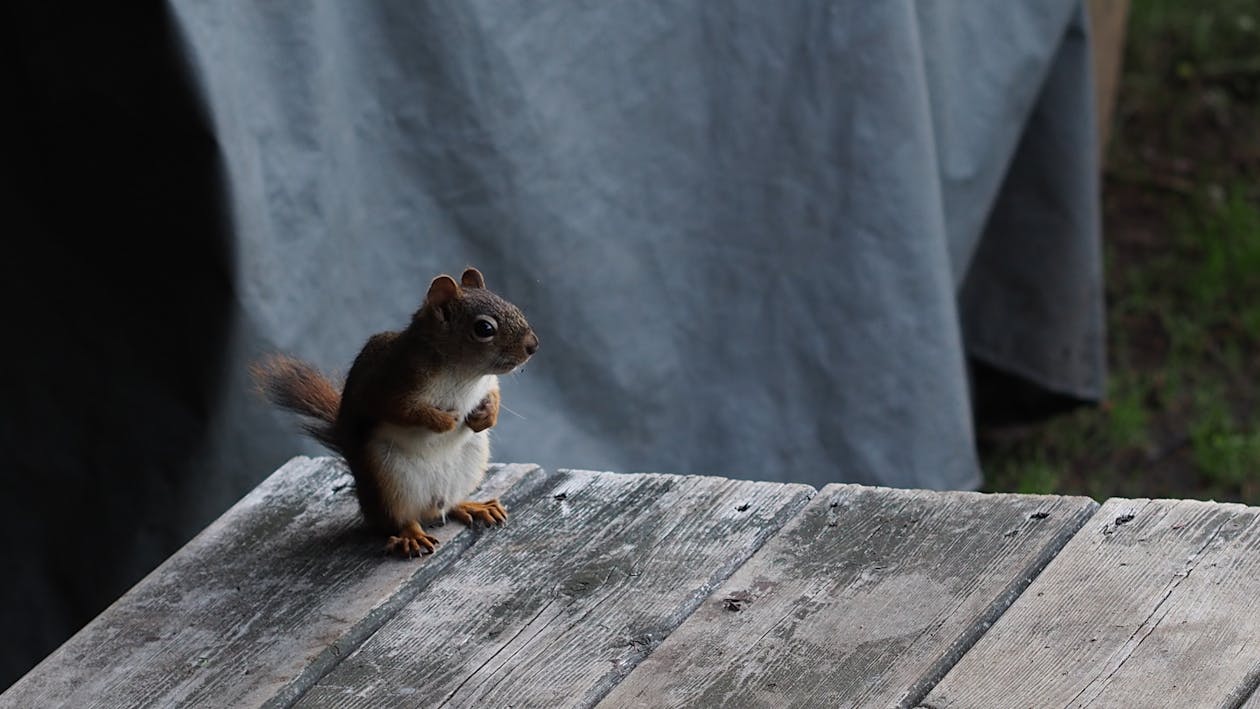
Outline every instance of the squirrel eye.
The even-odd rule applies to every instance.
[[[488,342],[492,340],[496,334],[497,330],[497,323],[492,317],[485,315],[478,316],[473,325],[473,334],[475,339],[480,342]]]

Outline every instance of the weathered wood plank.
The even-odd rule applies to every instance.
[[[1260,659],[1260,509],[1195,501],[1113,499],[1080,531],[1000,620],[957,664],[927,698],[925,705],[934,707],[1039,706],[1237,706],[1254,690]]]
[[[807,500],[814,490],[808,486],[648,474],[625,475],[566,470],[551,490],[518,510],[511,527],[484,540],[303,697],[299,706],[377,707],[384,706],[585,706],[596,702]]]
[[[289,462],[2,695],[0,707],[201,705],[220,706],[255,706],[274,696],[296,695],[353,648],[471,544],[476,534],[455,523],[434,531],[443,543],[437,554],[409,562],[384,556],[382,539],[362,529],[348,473],[334,458],[297,458]],[[545,474],[534,466],[515,465],[496,470],[484,484],[481,496],[505,495],[509,504],[544,483]]]
[[[1091,499],[1066,497],[951,493],[830,485],[738,571],[622,683],[612,691],[600,706],[877,706],[917,700],[998,615],[1098,506]]]

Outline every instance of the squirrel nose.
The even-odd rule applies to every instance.
[[[538,350],[539,344],[538,337],[532,332],[523,339],[523,345],[526,353],[531,356]]]

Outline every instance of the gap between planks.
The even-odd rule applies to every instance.
[[[550,496],[539,496],[517,516],[514,525],[487,539],[461,560],[458,571],[443,575],[299,701],[298,706],[472,705],[509,703],[515,706],[591,706],[608,693],[721,584],[803,507],[816,490],[808,486],[688,476],[561,471]]]
[[[1260,510],[1239,505],[1185,500],[1111,499],[1091,519],[1002,618],[926,696],[925,708],[1044,705],[1081,706],[1149,705],[1237,707],[1248,701],[1256,705],[1255,689],[1260,676],[1260,647],[1253,642],[1260,627],[1260,575],[1256,571],[1260,549]]]
[[[381,605],[389,603],[394,592],[411,596],[439,564],[449,563],[476,536],[457,523],[433,531],[443,542],[434,556],[409,563],[384,558],[381,539],[364,530],[345,466],[335,459],[298,457],[289,461],[0,696],[0,707],[58,706],[259,705],[280,694],[292,694],[335,660],[342,635],[365,635],[367,628],[355,630],[355,623],[382,623]],[[536,465],[495,466],[477,495],[501,495],[510,505],[542,488],[544,474]]]
[[[835,484],[826,487],[605,698],[603,706],[862,706],[913,705],[962,657],[1092,515],[1098,504],[1086,498],[921,491]]]
[[[303,669],[301,673],[261,706],[271,709],[292,706],[316,684],[422,592],[429,584],[463,556],[483,534],[485,530],[473,529],[457,534],[453,539],[443,540],[442,552],[414,562],[408,561],[402,563],[425,563],[384,602],[380,604],[322,651]],[[511,481],[511,486],[502,492],[505,503],[511,507],[527,504],[542,492],[556,476],[538,466],[526,465],[534,474],[524,474]],[[500,472],[513,466],[498,466]]]
[[[829,493],[886,498],[916,498],[945,500],[960,497],[1006,506],[1011,506],[1012,518],[991,522],[1002,527],[997,533],[1016,536],[1006,528],[1020,519],[1039,519],[1047,516],[1042,510],[1053,509],[1060,520],[1047,529],[1030,557],[987,581],[988,594],[978,598],[979,608],[962,613],[961,629],[956,621],[947,638],[934,640],[932,650],[919,650],[919,663],[901,673],[908,683],[895,688],[901,697],[900,705],[916,704],[954,665],[1004,612],[1090,517],[1098,505],[1091,500],[1078,499],[1068,507],[1062,507],[1070,498],[1039,498],[1028,496],[981,495],[977,493],[937,493],[837,485],[826,488]],[[354,693],[373,702],[399,701],[401,697],[388,695],[388,691],[411,686],[417,669],[412,660],[399,667],[389,667],[388,657],[397,643],[406,643],[417,637],[428,639],[421,620],[398,618],[430,583],[426,582],[405,598],[399,597],[372,625],[366,625],[333,657],[329,657],[301,681],[299,692],[289,692],[272,702],[271,706],[288,706],[295,703],[320,705],[349,700],[349,694]],[[766,544],[780,542],[782,534],[788,527],[798,524],[809,499],[814,496],[811,508],[820,503],[816,491],[805,486],[791,486],[808,490],[795,506],[789,505],[776,516],[777,524],[769,524],[739,558],[728,561],[686,602],[672,613],[674,620],[656,624],[657,636],[648,633],[643,641],[643,653],[633,653],[614,664],[616,671],[585,687],[573,687],[583,696],[578,705],[592,705],[617,692],[620,686],[643,662],[651,660],[661,643],[669,642],[676,629],[689,621],[704,604],[715,597],[720,586],[744,569]],[[549,602],[542,606],[493,653],[449,688],[442,703],[461,697],[460,702],[495,693],[506,671],[511,685],[513,669],[508,665],[538,637],[548,632],[547,625],[558,610]],[[360,665],[373,668],[374,672],[364,675],[350,669],[348,677],[341,677],[315,695],[307,694],[333,672],[344,674],[340,668],[352,655]],[[420,658],[439,650],[408,646],[407,657]],[[432,575],[438,584],[459,583],[439,570]],[[391,673],[398,675],[373,687],[365,687],[363,683]],[[486,677],[466,692],[468,683],[489,672],[493,683],[485,690]],[[476,554],[488,553],[480,546],[471,557],[464,555],[464,562],[476,565]],[[558,483],[558,478],[572,473],[564,471],[547,479],[548,484]],[[378,631],[390,638],[370,646]],[[539,505],[546,496],[533,496],[532,502]],[[655,476],[685,481],[685,476]],[[515,648],[504,658],[497,657],[508,648]],[[632,478],[618,474],[603,474],[611,477]],[[492,547],[502,540],[486,540]],[[552,696],[539,703],[546,703],[558,697]]]

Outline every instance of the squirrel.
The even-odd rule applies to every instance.
[[[423,303],[404,330],[372,335],[354,361],[341,390],[311,365],[285,355],[274,355],[253,366],[254,379],[271,403],[306,417],[305,432],[348,461],[362,514],[370,526],[389,535],[386,552],[409,558],[434,551],[438,542],[420,523],[451,517],[470,526],[477,520],[491,526],[504,523],[508,512],[497,499],[482,503],[465,499],[482,481],[489,462],[488,429],[496,424],[500,406],[498,376],[518,370],[539,348],[539,340],[518,308],[487,289],[481,272],[469,267],[458,282],[445,273],[433,279]]]

